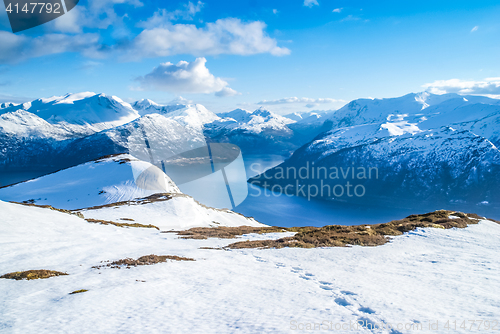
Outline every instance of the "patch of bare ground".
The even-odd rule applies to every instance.
[[[111,158],[117,158],[126,154],[122,153],[118,153],[120,154],[116,154],[106,155],[94,160],[94,163],[98,163],[102,162]],[[133,161],[139,161],[136,159],[124,158],[121,158],[117,159],[113,159],[114,161],[120,163],[118,164],[122,164]]]
[[[35,207],[48,209],[72,215],[75,215],[82,219],[85,217],[79,212],[74,212],[69,210],[61,209],[56,208],[49,205],[38,205],[33,203],[32,200],[27,200],[29,201],[19,202],[10,202],[12,203],[19,204],[21,205]]]
[[[70,295],[82,293],[89,291],[90,290],[85,289],[81,289],[79,290],[74,291],[68,294],[70,294]]]
[[[215,228],[208,227],[192,228],[188,230],[182,231],[169,231],[164,233],[176,233],[181,236],[182,239],[197,239],[218,238],[229,239],[246,234],[255,233],[262,234],[266,233],[285,232],[287,231],[287,229],[278,227],[252,227],[248,226],[230,227],[225,227],[221,226],[219,227],[213,227]]]
[[[498,220],[497,220],[490,218],[486,218],[486,219],[496,223],[499,224],[500,224],[500,221]]]
[[[476,224],[483,218],[475,214],[466,214],[459,212],[441,210],[433,212],[419,215],[411,215],[401,220],[397,220],[382,224],[372,225],[347,226],[337,225],[330,225],[319,228],[311,227],[286,229],[287,231],[298,232],[295,236],[282,238],[275,240],[261,240],[237,242],[229,245],[225,248],[233,249],[254,248],[277,248],[292,247],[305,248],[328,247],[345,247],[350,245],[371,246],[377,246],[385,244],[389,241],[391,236],[397,236],[419,228],[440,228],[444,229],[457,228],[464,228],[471,224]]]
[[[6,279],[23,280],[27,280],[44,279],[57,276],[69,275],[66,273],[49,270],[28,270],[30,271],[15,272],[7,274],[0,276],[0,278]]]
[[[96,219],[85,219],[87,222],[92,223],[96,223],[106,225],[113,225],[119,227],[126,227],[145,228],[153,228],[159,230],[161,229],[156,226],[152,225],[151,224],[147,225],[136,223],[119,223],[111,221],[100,220]]]
[[[111,262],[106,260],[107,264],[96,266],[91,267],[95,269],[106,268],[115,268],[119,269],[123,267],[129,268],[144,265],[151,265],[159,263],[167,262],[168,260],[175,261],[195,261],[195,259],[191,258],[177,256],[167,255],[157,256],[159,255],[150,254],[152,255],[143,256],[137,259],[128,258],[115,261]]]
[[[170,200],[174,197],[189,197],[188,195],[175,193],[158,193],[147,197],[128,201],[124,201],[108,204],[79,209],[74,211],[92,210],[96,210],[104,208],[117,207],[121,206],[136,205],[141,205],[150,203],[166,201]]]

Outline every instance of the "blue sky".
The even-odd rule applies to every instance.
[[[296,111],[336,109],[352,99],[363,97],[393,97],[419,91],[472,93],[500,96],[500,4],[496,1],[332,1],[310,0],[268,1],[259,0],[235,1],[214,1],[82,0],[74,10],[50,23],[16,34],[11,33],[4,7],[0,4],[0,102],[9,101],[19,102],[35,98],[82,91],[94,91],[118,96],[129,102],[143,98],[149,98],[160,103],[166,103],[180,96],[204,105],[214,112],[224,112],[238,107],[252,109],[262,105],[281,114]]]

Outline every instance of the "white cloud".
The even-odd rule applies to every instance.
[[[306,6],[310,8],[314,6],[314,5],[318,5],[319,7],[319,4],[317,0],[304,0],[304,6]]]
[[[165,9],[159,9],[154,15],[144,22],[141,22],[136,26],[148,29],[153,29],[163,25],[168,24],[172,21],[181,20],[179,19],[190,21],[188,20],[193,20],[194,16],[199,12],[200,12],[204,4],[199,0],[196,5],[189,1],[188,4],[185,4],[183,9],[178,9],[172,12],[169,12]]]
[[[65,52],[79,52],[86,56],[93,57],[99,57],[100,53],[98,46],[99,35],[95,34],[81,34],[74,36],[63,34],[48,34],[33,38],[22,35],[18,35],[4,31],[0,31],[0,44],[2,47],[2,51],[0,54],[0,63],[16,63],[27,59],[51,54],[55,54]]]
[[[474,32],[478,30],[479,28],[479,26],[476,26],[472,28],[471,32]]]
[[[273,9],[273,14],[277,14],[278,12],[278,10],[277,9]]]
[[[231,88],[227,87],[225,87],[220,91],[215,93],[216,96],[221,97],[226,97],[238,95],[240,95],[242,94],[236,91]]]
[[[341,22],[356,21],[362,20],[361,19],[361,18],[356,16],[350,15],[347,16],[341,20]]]
[[[53,30],[60,32],[69,33],[82,33],[82,24],[85,20],[83,12],[81,7],[77,6],[64,15],[61,16],[50,23],[48,23],[52,25]]]
[[[89,0],[88,6],[77,6],[67,13],[51,22],[46,26],[49,30],[67,33],[78,33],[82,32],[83,28],[88,28],[107,29],[111,27],[114,30],[123,30],[125,25],[124,20],[128,15],[119,16],[116,12],[114,6],[117,5],[129,5],[135,7],[142,7],[143,3],[137,0]]]
[[[67,14],[49,23],[46,28],[50,33],[38,37],[22,34],[13,34],[7,31],[0,31],[0,44],[2,49],[0,55],[0,63],[14,63],[45,55],[69,52],[77,52],[88,58],[99,58],[112,57],[125,61],[135,61],[143,58],[160,57],[183,54],[189,54],[198,57],[209,55],[229,54],[234,55],[249,55],[267,53],[276,56],[281,56],[291,54],[287,47],[279,47],[276,40],[266,33],[266,23],[259,21],[243,22],[236,18],[225,18],[201,26],[193,24],[175,24],[171,22],[178,19],[191,20],[203,7],[203,2],[189,2],[181,9],[172,12],[158,11],[148,20],[139,24],[144,29],[137,35],[133,35],[129,29],[127,15],[118,15],[113,6],[117,5],[142,6],[142,2],[135,0],[89,0],[88,7],[77,6]],[[106,29],[108,32],[105,45],[100,31]]]
[[[321,98],[315,99],[311,98],[307,98],[289,97],[290,98],[286,98],[275,100],[271,100],[269,101],[265,100],[258,102],[258,104],[263,105],[275,105],[279,104],[300,103],[305,103],[312,106],[313,107],[319,104],[333,103],[340,102],[344,102],[343,100],[339,100],[330,98]]]
[[[239,94],[237,92],[228,87],[228,83],[222,79],[217,77],[210,73],[206,65],[206,58],[198,58],[192,62],[181,61],[175,64],[169,62],[160,64],[158,67],[154,68],[152,72],[135,80],[139,81],[142,89],[151,89],[179,93],[202,93],[206,94],[213,93],[221,97]]]
[[[136,37],[128,51],[127,58],[132,60],[147,57],[161,57],[178,54],[189,54],[197,56],[226,54],[241,55],[249,55],[263,53],[269,53],[276,56],[290,55],[290,49],[278,47],[275,39],[269,37],[264,31],[266,24],[259,21],[245,23],[235,18],[219,19],[214,23],[207,23],[204,28],[199,28],[194,25],[186,24],[170,24],[156,28],[144,30]]]
[[[11,94],[4,94],[0,93],[0,103],[23,103],[34,100],[34,98],[23,97],[10,95]]]
[[[182,97],[183,96],[178,96],[169,102],[168,105],[181,104],[188,105],[186,104],[191,104],[195,103],[193,101]]]
[[[92,71],[99,67],[104,65],[103,63],[94,61],[92,60],[86,60],[88,61],[84,61],[83,63],[79,68],[79,69],[88,71]]]
[[[432,93],[437,94],[453,93],[475,95],[500,96],[500,77],[496,78],[487,78],[481,81],[469,81],[457,79],[443,80],[439,80],[432,83],[429,83],[422,86],[423,88]]]
[[[343,8],[337,8],[332,11],[334,13],[341,13],[341,12]]]

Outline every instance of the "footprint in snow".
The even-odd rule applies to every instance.
[[[330,291],[333,290],[333,287],[332,287],[328,285],[320,285],[320,288],[324,290]]]
[[[357,294],[349,291],[344,291],[346,290],[340,292],[345,295],[355,295]]]
[[[351,305],[348,301],[343,298],[337,298],[333,301],[336,301],[334,302],[341,306],[349,306]]]
[[[360,307],[358,310],[361,312],[369,314],[373,314],[376,312],[370,308],[366,307]]]

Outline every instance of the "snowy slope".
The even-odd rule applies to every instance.
[[[171,194],[163,197],[167,200],[160,199],[151,203],[146,200],[131,201],[124,205],[110,206],[83,210],[79,211],[87,218],[123,223],[125,218],[128,220],[132,219],[132,222],[147,225],[151,224],[163,230],[184,230],[195,227],[241,226],[265,226],[252,218],[248,218],[229,210],[215,209],[202,205],[191,197],[183,194]]]
[[[102,159],[67,169],[16,185],[0,189],[0,199],[6,201],[25,202],[25,201],[42,205],[49,205],[63,209],[77,209],[130,200],[151,195],[157,193],[180,193],[179,189],[161,170],[147,162],[141,161],[127,154]]]
[[[360,99],[352,101],[331,115],[328,120],[331,124],[332,128],[337,128],[364,124],[379,123],[389,120],[394,117],[402,117],[407,120],[414,121],[424,121],[428,118],[439,114],[443,112],[450,112],[459,107],[474,104],[481,104],[500,105],[500,101],[480,96],[461,96],[457,94],[451,94],[437,95],[424,92],[422,93],[412,93],[398,98],[382,99]]]
[[[448,124],[454,128],[459,129],[465,129],[483,137],[487,138],[492,141],[495,145],[500,146],[500,100],[499,103],[493,105],[481,103],[475,104],[468,104],[452,109],[446,110],[421,123],[419,127],[423,129],[430,129],[440,125],[441,124]]]
[[[344,248],[243,250],[220,251],[200,248],[225,246],[235,241],[226,239],[184,240],[174,234],[162,233],[153,229],[123,228],[88,223],[77,217],[49,210],[0,202],[2,217],[0,224],[0,275],[20,270],[47,269],[62,271],[70,275],[43,280],[19,281],[0,279],[0,330],[4,333],[219,333],[296,333],[297,326],[325,322],[340,326],[359,321],[395,327],[381,330],[354,327],[353,333],[448,333],[444,326],[447,320],[461,322],[468,319],[498,321],[500,290],[500,268],[498,261],[500,226],[487,220],[463,229],[421,229],[395,238],[388,244],[377,247],[348,247]],[[194,257],[194,262],[171,262],[128,269],[91,269],[104,261],[138,257],[150,254]],[[245,235],[240,240],[278,238],[274,235]],[[73,295],[68,293],[81,289],[89,289],[84,293]],[[427,329],[437,321],[440,327],[436,331]],[[408,329],[421,323],[424,330]],[[453,333],[471,333],[458,327]]]
[[[22,109],[16,111],[0,114],[0,135],[5,136],[21,138],[34,138],[53,139],[58,141],[75,137],[75,134],[71,131],[65,128],[50,123],[38,116]]]

